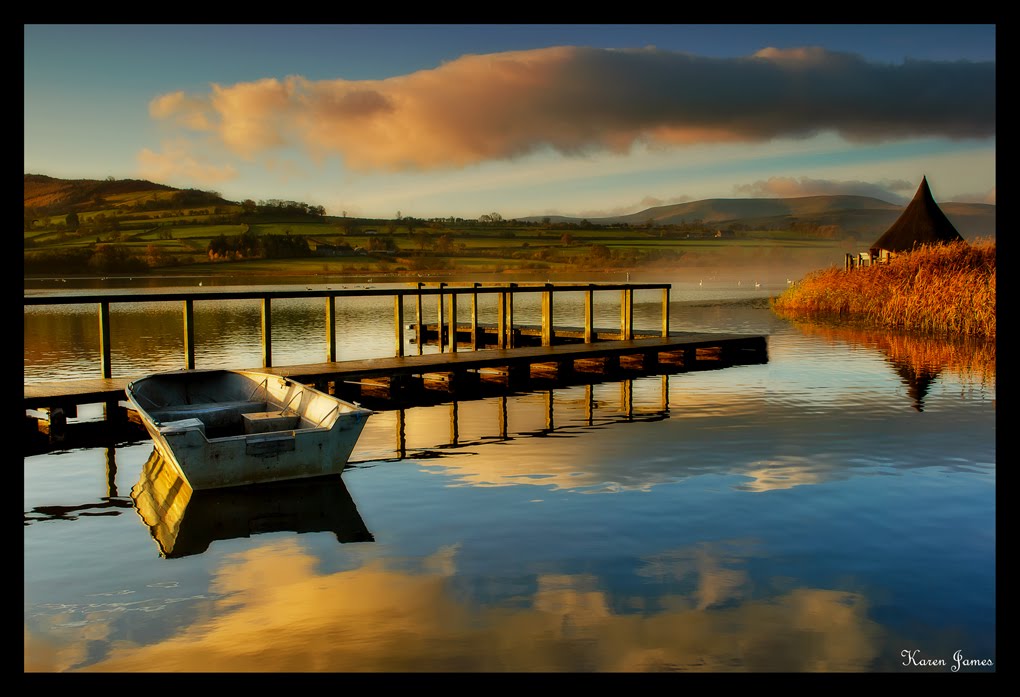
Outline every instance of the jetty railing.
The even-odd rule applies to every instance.
[[[497,348],[514,348],[514,296],[523,293],[541,293],[541,341],[543,346],[552,346],[555,335],[555,293],[584,292],[584,343],[591,343],[597,339],[594,325],[596,293],[620,292],[620,339],[631,340],[635,336],[633,308],[635,290],[660,290],[662,299],[660,336],[669,337],[669,320],[670,284],[552,284],[488,284],[474,283],[462,285],[417,283],[416,287],[401,288],[236,290],[166,291],[155,293],[49,294],[24,296],[24,306],[97,304],[98,308],[100,371],[103,378],[112,378],[112,342],[110,308],[119,303],[158,302],[181,302],[183,307],[184,369],[195,369],[195,302],[224,300],[258,300],[261,304],[261,339],[263,367],[272,367],[272,302],[279,299],[320,298],[325,300],[326,355],[330,362],[337,362],[336,299],[344,298],[391,296],[394,301],[395,356],[404,356],[404,306],[406,297],[415,299],[415,320],[413,326],[416,334],[418,351],[422,351],[424,331],[423,299],[434,295],[437,302],[439,352],[457,352],[458,300],[460,296],[470,296],[470,348],[475,351],[482,347],[482,333],[478,319],[478,295],[497,294]]]

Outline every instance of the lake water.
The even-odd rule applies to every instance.
[[[172,516],[154,517],[150,501],[160,492],[151,442],[143,436],[111,447],[60,450],[24,456],[24,667],[26,672],[741,672],[970,672],[996,670],[996,410],[994,346],[790,322],[774,316],[761,299],[782,288],[684,283],[673,286],[670,328],[768,335],[768,363],[569,387],[374,413],[342,478],[247,493],[196,495]],[[98,375],[97,323],[95,306],[25,309],[25,382]],[[113,310],[113,374],[182,368],[181,307],[140,300]],[[196,302],[197,367],[256,367],[261,361],[257,302]],[[274,301],[274,365],[320,361],[326,356],[322,301]],[[340,304],[337,313],[340,359],[392,355],[392,300],[383,297]],[[635,327],[660,327],[661,293],[635,296]],[[596,310],[598,326],[619,326],[619,308],[610,302]],[[515,320],[526,323],[538,314],[537,295],[515,306]],[[556,316],[579,312],[580,300],[563,299]]]

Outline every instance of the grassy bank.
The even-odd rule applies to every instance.
[[[995,242],[977,241],[927,247],[895,258],[889,263],[846,271],[835,267],[811,273],[771,302],[773,310],[779,316],[791,319],[823,319],[923,332],[995,338],[996,328],[996,289]]]

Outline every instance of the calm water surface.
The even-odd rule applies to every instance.
[[[787,322],[746,299],[769,291],[674,287],[670,327],[769,335],[768,363],[593,384],[374,414],[343,477],[252,492],[203,493],[163,515],[153,505],[168,488],[149,440],[25,456],[24,671],[217,671],[628,671],[884,671],[952,672],[958,655],[962,672],[996,669],[995,348]],[[25,380],[96,375],[98,358],[95,306],[25,311]],[[183,367],[179,307],[140,302],[114,309],[114,375]],[[257,303],[196,304],[198,367],[254,367],[261,361]],[[274,364],[317,361],[326,355],[321,301],[274,302]],[[392,301],[387,298],[337,309],[341,358],[392,355]],[[658,327],[660,294],[636,298],[635,326]],[[620,309],[610,301],[597,312],[601,326],[618,325]],[[580,314],[581,300],[563,300],[555,312]],[[525,323],[538,309],[523,302],[515,317]]]

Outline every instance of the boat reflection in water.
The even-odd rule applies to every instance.
[[[302,533],[332,531],[340,543],[375,541],[359,514],[341,475],[335,475],[217,489],[194,491],[165,458],[154,448],[131,492],[137,513],[150,530],[163,558],[177,558],[203,553],[213,541],[249,537],[254,534],[287,531]]]

